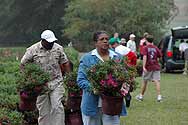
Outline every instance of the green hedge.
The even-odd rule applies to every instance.
[[[8,122],[6,121],[10,122],[11,125],[21,125],[23,122],[22,118],[23,120],[23,115],[20,113],[16,111],[14,111],[4,108],[0,108],[0,120],[3,121]]]

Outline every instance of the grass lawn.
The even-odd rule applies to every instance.
[[[143,101],[136,101],[135,96],[140,92],[140,88],[139,88],[134,92],[132,94],[132,100],[131,105],[128,110],[128,116],[124,117],[121,118],[121,125],[173,125],[188,125],[188,75],[187,77],[182,75],[181,73],[177,74],[163,74],[165,73],[161,74],[161,93],[164,97],[162,102],[157,102],[156,99],[156,95],[155,86],[150,82],[146,91]],[[138,77],[137,80],[141,83],[142,78]]]

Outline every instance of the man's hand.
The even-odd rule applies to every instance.
[[[73,66],[71,62],[69,61],[65,63],[60,65],[62,74],[63,75],[68,72],[71,72],[73,70]]]

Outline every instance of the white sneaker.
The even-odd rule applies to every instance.
[[[183,75],[187,75],[187,74],[184,70]]]
[[[162,98],[162,95],[158,95],[157,97],[157,101],[160,102],[161,102]]]
[[[140,94],[136,96],[136,99],[139,101],[143,101],[143,96]]]

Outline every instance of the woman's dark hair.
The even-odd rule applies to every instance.
[[[97,42],[98,41],[98,37],[102,34],[107,34],[107,32],[105,31],[98,31],[94,33],[93,36],[93,41]]]

